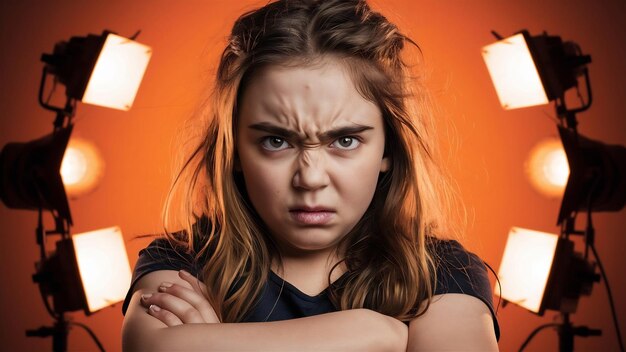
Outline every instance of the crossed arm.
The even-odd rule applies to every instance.
[[[201,286],[193,277],[174,271],[157,271],[146,275],[138,281],[124,320],[122,342],[124,351],[147,350],[153,351],[166,350],[200,350],[204,351],[219,350],[240,351],[244,350],[301,351],[311,350],[363,351],[476,350],[497,350],[490,314],[486,306],[477,299],[466,295],[443,295],[435,299],[426,314],[413,320],[408,328],[405,324],[395,319],[367,309],[348,310],[283,321],[256,323],[220,323],[212,308],[200,293]],[[159,311],[145,308],[154,304],[163,308]],[[159,289],[163,282],[170,282],[172,286]],[[140,299],[145,294],[152,294],[148,299]]]

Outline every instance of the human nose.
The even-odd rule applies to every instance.
[[[329,178],[323,158],[318,151],[308,150],[302,153],[298,161],[298,167],[294,175],[292,182],[294,187],[298,189],[311,190],[321,189],[329,184]]]

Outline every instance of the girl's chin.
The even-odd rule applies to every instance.
[[[296,239],[287,240],[287,246],[289,251],[296,253],[305,254],[309,253],[312,254],[316,252],[323,252],[335,249],[338,244],[339,239],[329,239],[326,241],[310,241],[310,239],[304,239],[300,240]]]
[[[318,227],[285,226],[279,230],[272,230],[273,236],[272,236],[279,246],[284,254],[290,253],[294,255],[299,255],[314,254],[314,252],[333,251],[345,235],[342,230],[338,226]]]

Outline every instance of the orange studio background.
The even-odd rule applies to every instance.
[[[421,46],[431,87],[437,100],[442,148],[469,212],[465,244],[497,269],[511,225],[557,233],[556,219],[561,200],[546,199],[534,190],[524,174],[524,163],[534,144],[558,133],[549,116],[554,116],[552,105],[512,111],[502,111],[481,56],[481,47],[494,41],[491,29],[505,36],[525,28],[535,35],[544,31],[578,43],[591,57],[590,70],[594,101],[590,110],[579,115],[579,132],[591,138],[613,144],[626,145],[626,66],[626,4],[623,0],[441,1],[378,0],[372,3]],[[174,138],[183,121],[192,113],[199,97],[211,81],[228,31],[237,16],[265,1],[70,1],[2,0],[0,6],[0,147],[11,141],[28,141],[50,133],[54,116],[37,105],[37,93],[43,64],[39,60],[42,53],[51,53],[56,42],[109,29],[127,37],[142,29],[138,41],[153,48],[153,55],[131,111],[125,112],[79,104],[74,134],[97,145],[105,165],[103,177],[96,191],[70,202],[76,233],[118,225],[125,235],[131,266],[136,262],[138,250],[146,245],[146,240],[131,240],[134,236],[159,231],[161,209],[170,178],[172,161],[181,141]],[[51,323],[31,276],[39,254],[35,240],[36,212],[0,208],[1,233],[0,260],[2,283],[0,293],[0,346],[8,350],[38,351],[51,349],[51,339],[26,338],[23,331]],[[609,277],[623,329],[626,324],[626,281],[623,275],[626,262],[626,212],[595,214],[596,244]],[[617,350],[605,287],[596,283],[591,297],[582,299],[572,321],[603,330],[603,337],[576,338],[577,350]],[[554,312],[541,318],[512,305],[498,311],[502,332],[500,347],[503,351],[516,350],[534,327],[553,320]],[[90,325],[108,351],[120,350],[122,317],[120,304],[87,318],[81,313],[72,314],[73,320]],[[69,337],[69,350],[95,350],[95,346],[84,331],[74,328]],[[550,330],[538,334],[528,350],[556,350],[556,333]]]

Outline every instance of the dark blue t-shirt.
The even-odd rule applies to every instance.
[[[485,265],[479,257],[463,248],[459,242],[452,240],[435,240],[433,248],[438,258],[437,263],[437,281],[433,295],[452,293],[458,293],[471,295],[483,301],[488,307],[492,315],[496,338],[499,339],[500,332],[493,304],[491,290]],[[337,311],[329,297],[328,288],[316,296],[309,296],[270,270],[269,278],[257,303],[243,321],[250,322],[277,321],[304,317]],[[124,301],[122,311],[125,315],[136,282],[145,275],[151,272],[159,270],[185,270],[197,277],[202,265],[195,262],[192,255],[187,254],[181,249],[175,250],[167,239],[163,238],[153,240],[146,248],[140,251],[138,260],[134,269],[131,285]],[[335,281],[330,285],[340,285],[345,275]]]

